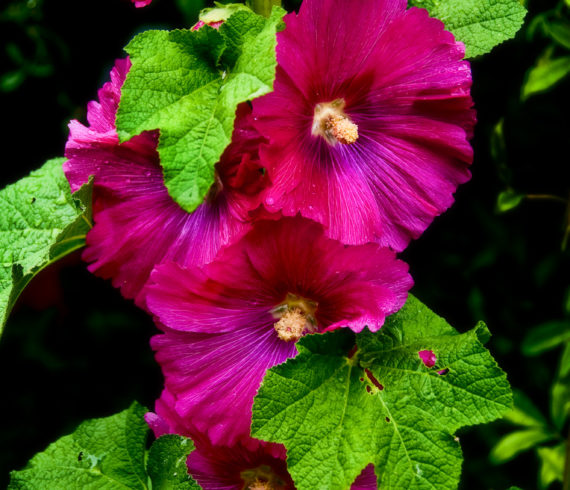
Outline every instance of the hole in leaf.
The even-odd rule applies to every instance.
[[[388,424],[390,422],[390,418],[388,417],[385,418],[385,419]]]
[[[435,353],[431,350],[423,350],[418,352],[418,355],[421,360],[426,367],[430,368],[434,367],[437,359]]]
[[[354,356],[358,349],[357,345],[354,345],[348,353],[347,355],[348,359],[350,359]]]
[[[374,386],[380,390],[382,390],[385,388],[384,387],[375,377],[369,369],[365,369],[365,372],[367,376],[373,384]]]

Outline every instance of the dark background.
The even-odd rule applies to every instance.
[[[515,39],[498,47],[492,53],[472,62],[474,96],[479,121],[473,143],[475,150],[472,180],[457,191],[456,204],[442,216],[403,255],[415,280],[414,294],[458,329],[465,332],[479,320],[485,320],[494,336],[488,345],[514,387],[523,390],[546,415],[549,409],[549,389],[556,372],[560,350],[554,350],[533,358],[523,356],[519,345],[529,329],[546,321],[570,317],[569,252],[560,250],[568,218],[565,204],[552,201],[525,201],[512,211],[500,215],[495,208],[498,194],[508,188],[531,194],[551,194],[566,198],[570,189],[568,147],[570,137],[568,79],[552,90],[521,103],[519,94],[526,73],[549,42],[538,36],[530,41],[524,28]],[[135,399],[151,408],[161,389],[161,375],[147,342],[155,329],[149,317],[121,298],[109,283],[90,275],[77,253],[41,274],[22,297],[0,340],[0,488],[8,483],[8,471],[22,468],[29,458],[87,418],[106,416],[125,408]],[[193,24],[203,3],[193,0],[155,0],[149,8],[135,9],[128,0],[0,0],[0,109],[2,128],[2,186],[15,181],[41,165],[46,159],[63,155],[69,119],[85,120],[86,103],[96,98],[96,91],[106,80],[115,58],[125,56],[121,49],[136,33],[149,28],[184,28]],[[504,489],[515,484],[527,489],[537,488],[538,461],[531,451],[504,465],[494,467],[487,458],[491,446],[510,429],[503,421],[459,432],[465,456],[462,489]],[[497,159],[491,155],[491,130],[504,117],[505,153]],[[554,1],[530,0],[527,21],[555,5]]]

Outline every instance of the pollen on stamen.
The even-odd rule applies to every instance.
[[[336,140],[343,144],[351,144],[357,141],[358,137],[358,126],[345,117],[337,114],[338,115],[331,115],[325,123],[326,130],[332,134]]]
[[[289,308],[283,315],[278,322],[273,325],[278,334],[279,338],[287,342],[296,341],[309,329],[310,325],[301,309],[297,308]]]
[[[274,487],[268,482],[263,481],[256,479],[255,481],[250,484],[247,488],[249,489],[247,490],[273,490]]]
[[[338,99],[327,103],[320,103],[315,106],[313,122],[311,133],[315,136],[322,136],[329,144],[334,145],[340,143],[348,145],[355,143],[358,139],[359,135],[358,127],[348,116],[344,111],[345,103],[344,99]]]

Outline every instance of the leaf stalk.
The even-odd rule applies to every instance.
[[[281,0],[247,0],[246,2],[247,6],[253,10],[256,13],[265,17],[269,17],[271,13],[273,6],[277,6],[281,7]]]

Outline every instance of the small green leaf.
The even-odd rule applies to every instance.
[[[548,90],[564,78],[570,73],[570,56],[566,56],[553,59],[547,56],[539,59],[536,65],[529,70],[522,88],[521,97],[523,101],[527,99],[531,96]]]
[[[84,246],[86,233],[91,228],[91,184],[87,184],[72,196],[62,169],[63,158],[49,161],[39,170],[0,191],[0,251],[2,262],[0,266],[0,333],[14,304],[25,287],[38,272],[60,258]]]
[[[564,442],[556,446],[552,447],[542,447],[537,449],[537,454],[541,463],[539,478],[541,488],[546,488],[555,481],[563,481],[566,446]]]
[[[63,437],[51,445],[44,451],[34,456],[23,470],[12,472],[9,489],[72,489],[76,488],[147,489],[147,477],[144,464],[146,438],[149,431],[143,417],[146,409],[135,402],[129,409],[107,418],[95,419],[84,422],[71,434]]]
[[[199,489],[200,487],[192,478],[188,473],[188,469],[186,462],[188,455],[194,450],[194,444],[190,439],[174,434],[169,434],[161,437],[154,442],[150,449],[147,464],[147,470],[152,483],[152,490],[170,490]]]
[[[566,320],[555,320],[540,325],[533,328],[528,332],[523,341],[521,347],[523,354],[530,356],[538,355],[546,351],[554,348],[566,341],[570,340],[570,321]]]
[[[551,410],[552,418],[556,427],[561,431],[570,415],[570,342],[566,342],[561,358],[556,380],[552,386],[551,397]]]
[[[557,20],[550,20],[547,22],[545,22],[545,31],[548,36],[562,46],[570,50],[570,25],[567,21]]]
[[[167,189],[174,200],[188,212],[194,211],[202,202],[214,180],[214,166],[231,139],[236,109],[239,103],[258,97],[272,90],[276,65],[276,32],[281,27],[284,10],[275,7],[270,18],[266,19],[248,10],[237,10],[217,31],[207,26],[199,30],[148,31],[136,36],[126,48],[131,60],[132,65],[122,89],[122,96],[116,121],[119,135],[122,141],[146,130],[161,130],[158,149]]]
[[[367,330],[356,336],[346,328],[328,334],[306,336],[297,343],[299,356],[269,370],[254,402],[252,432],[254,437],[285,444],[288,456],[288,468],[299,490],[318,488],[348,488],[365,466],[374,463],[379,485],[382,489],[405,488],[454,488],[458,485],[461,463],[461,451],[454,433],[459,427],[495,420],[511,407],[512,400],[506,377],[480,342],[478,336],[479,327],[461,335],[412,296],[400,312],[388,318],[380,333],[371,333]],[[425,367],[417,352],[431,349],[437,356],[435,368]],[[349,356],[356,340],[358,349],[355,355]]]
[[[495,464],[501,464],[513,458],[521,452],[525,451],[545,442],[552,440],[556,436],[545,428],[535,428],[518,431],[513,432],[505,436],[495,445],[491,451],[490,456],[491,461]]]
[[[535,406],[530,399],[522,392],[518,390],[513,391],[514,406],[512,410],[504,415],[504,420],[505,420],[513,424],[528,427],[544,427],[548,425],[547,421],[540,411]]]
[[[508,190],[500,193],[497,199],[497,210],[500,212],[505,212],[515,208],[521,203],[524,198],[524,194],[517,193],[511,190]]]
[[[238,3],[223,4],[218,2],[214,2],[215,7],[211,8],[206,8],[200,11],[199,19],[206,24],[227,21],[232,15],[238,11],[243,10],[249,10],[244,4]]]
[[[435,17],[443,21],[447,29],[455,35],[456,39],[464,43],[466,47],[466,57],[470,58],[490,52],[495,46],[509,39],[513,38],[522,25],[527,10],[516,0],[410,0],[409,3],[414,6],[426,8],[432,17]]]

